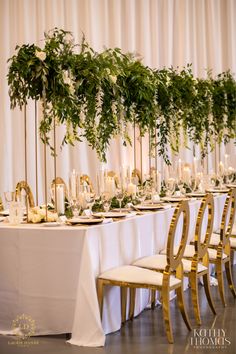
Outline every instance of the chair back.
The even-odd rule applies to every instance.
[[[229,244],[229,239],[231,235],[234,223],[235,218],[236,206],[236,188],[230,190],[227,196],[224,207],[223,212],[221,223],[220,232],[220,241],[222,246],[225,246],[228,242]]]
[[[189,206],[187,201],[183,201],[177,205],[172,218],[169,231],[167,243],[167,267],[173,269],[171,270],[176,270],[179,265],[180,265],[185,249],[188,236],[189,226]],[[182,233],[179,247],[178,251],[176,255],[174,254],[175,238],[177,231],[177,225],[178,227],[180,217],[183,213],[183,222]]]
[[[35,206],[34,199],[31,189],[26,181],[22,181],[18,182],[15,189],[16,193],[16,198],[19,197],[20,197],[22,189],[23,190],[25,191],[28,198],[29,205],[32,209]]]
[[[202,259],[206,253],[207,253],[209,244],[213,229],[214,215],[214,200],[212,194],[207,194],[202,200],[198,213],[196,226],[195,231],[194,243],[195,249],[195,253],[198,257],[198,258]],[[205,213],[205,212],[208,207],[208,217],[206,231],[205,236],[203,242],[201,237],[202,233],[202,230]]]

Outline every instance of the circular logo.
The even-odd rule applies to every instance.
[[[18,315],[15,320],[13,320],[12,324],[12,328],[16,335],[17,335],[23,340],[28,338],[34,335],[35,333],[35,320],[33,320],[29,315],[21,314],[23,315]]]

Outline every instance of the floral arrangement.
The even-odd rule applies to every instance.
[[[39,206],[32,208],[29,210],[28,217],[28,221],[34,223],[38,223],[46,221],[49,222],[54,222],[58,220],[58,214],[54,212],[48,211],[47,212],[47,221],[46,218],[46,208],[44,207],[37,207]]]
[[[40,135],[43,142],[50,145],[50,133],[55,122],[66,126],[66,132],[62,144],[72,144],[85,138],[91,147],[95,149],[100,159],[105,161],[107,149],[112,138],[118,135],[122,137],[124,145],[131,142],[128,132],[130,125],[135,125],[139,127],[141,136],[146,132],[150,132],[152,148],[157,144],[159,153],[167,163],[169,163],[168,146],[176,153],[179,149],[180,135],[184,135],[185,145],[188,146],[188,140],[193,142],[201,147],[202,157],[206,155],[209,145],[213,148],[216,142],[227,142],[231,139],[236,137],[236,82],[229,70],[220,74],[214,79],[209,71],[207,79],[198,79],[193,77],[191,65],[181,69],[165,68],[158,70],[149,68],[142,63],[140,59],[131,54],[122,53],[119,48],[107,49],[101,53],[95,52],[83,39],[80,45],[75,45],[72,33],[56,28],[45,34],[45,44],[43,49],[33,44],[26,44],[16,48],[17,53],[9,59],[8,79],[11,108],[18,106],[22,108],[29,99],[41,100],[43,111],[43,118],[40,123]],[[157,142],[155,138],[157,133]]]

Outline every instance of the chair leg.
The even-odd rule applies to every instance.
[[[225,293],[224,288],[224,284],[223,273],[222,264],[221,260],[216,262],[216,273],[218,282],[218,286],[221,299],[224,307],[226,307]]]
[[[155,309],[156,297],[156,291],[155,290],[151,290],[151,309],[154,310]]]
[[[130,297],[129,312],[129,319],[132,320],[133,320],[134,316],[135,305],[135,301],[136,289],[134,288],[130,288]]]
[[[209,273],[203,275],[203,280],[204,288],[206,295],[208,303],[214,315],[216,315],[216,312],[213,300],[211,294],[210,288],[210,284]]]
[[[121,298],[121,318],[122,324],[124,324],[126,320],[126,313],[127,297],[127,289],[126,287],[122,287],[120,288]]]
[[[173,343],[173,335],[171,322],[170,311],[170,306],[169,291],[164,290],[163,292],[162,290],[162,306],[164,322],[165,327],[168,340],[169,343]]]
[[[100,313],[101,320],[102,320],[103,308],[103,281],[99,279],[98,280],[97,285],[98,301]]]
[[[236,292],[233,281],[232,276],[231,268],[231,264],[230,264],[231,262],[230,261],[225,263],[225,267],[227,279],[230,289],[234,297],[236,297]]]
[[[192,301],[194,309],[194,314],[198,325],[201,325],[201,320],[199,303],[198,288],[198,281],[196,272],[191,272],[190,275],[189,279],[191,288],[191,293]]]
[[[192,328],[188,317],[186,310],[184,298],[182,284],[180,287],[176,289],[177,298],[178,304],[180,310],[184,321],[189,331],[190,330],[191,332]]]

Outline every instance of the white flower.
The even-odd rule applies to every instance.
[[[42,61],[44,61],[46,58],[46,53],[43,51],[36,50],[35,55],[36,57]]]
[[[109,75],[109,77],[110,81],[114,83],[115,84],[117,80],[117,77],[114,75]]]

